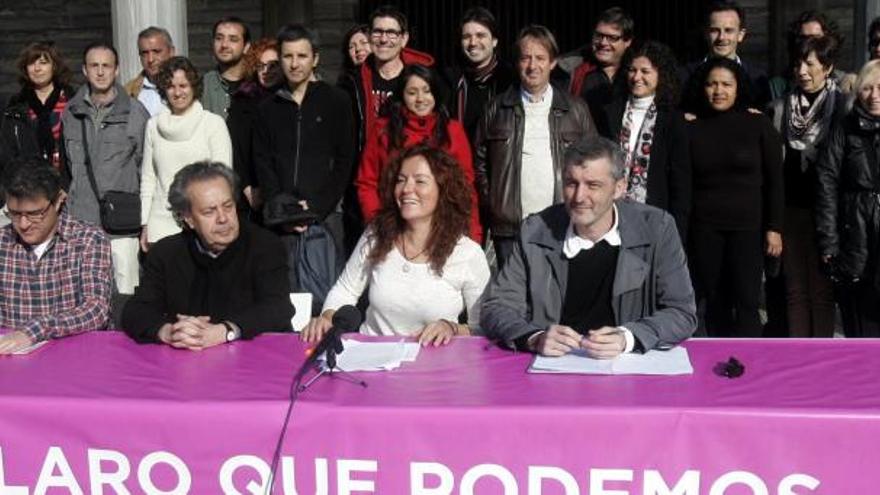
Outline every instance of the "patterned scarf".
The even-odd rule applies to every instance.
[[[68,97],[61,85],[55,85],[53,91],[44,103],[40,101],[33,90],[27,90],[28,116],[29,120],[35,125],[41,154],[59,171],[61,167],[61,159],[60,155],[61,145],[61,116],[68,102]]]
[[[468,89],[469,79],[475,83],[480,84],[485,83],[491,76],[498,65],[497,54],[493,54],[492,58],[489,64],[482,68],[476,68],[469,65],[464,68],[463,72],[456,85],[456,93],[457,99],[456,103],[457,115],[453,117],[459,120],[464,120],[465,109],[468,96]]]
[[[626,105],[623,122],[619,136],[619,144],[626,154],[627,187],[626,198],[642,203],[646,202],[647,192],[648,170],[654,135],[657,113],[656,103],[651,102],[640,127],[637,131],[638,135],[634,147],[630,150],[629,145],[634,126],[633,117],[633,99],[629,98]]]
[[[786,115],[785,138],[791,148],[801,151],[801,170],[804,171],[808,168],[808,164],[814,162],[818,153],[816,145],[823,139],[830,129],[835,109],[835,97],[838,90],[835,80],[828,79],[825,86],[820,92],[811,105],[808,99],[800,89],[795,89],[789,94],[786,109]]]

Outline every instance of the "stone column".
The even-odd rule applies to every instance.
[[[138,54],[137,41],[137,36],[140,31],[150,26],[156,26],[168,30],[172,38],[178,55],[187,55],[188,49],[187,15],[186,0],[112,0],[112,14],[113,42],[119,53],[119,81],[122,85],[142,70]]]

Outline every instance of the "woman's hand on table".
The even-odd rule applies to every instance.
[[[436,346],[444,345],[448,344],[455,335],[458,334],[458,325],[448,320],[438,320],[424,326],[415,336],[417,338],[420,345],[425,346],[431,345]]]
[[[327,310],[320,316],[312,318],[309,322],[303,329],[300,334],[301,339],[307,343],[315,343],[319,342],[332,326],[332,319],[335,311],[331,310]]]

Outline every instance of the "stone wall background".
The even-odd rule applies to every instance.
[[[200,70],[211,69],[211,26],[223,15],[237,15],[249,23],[255,40],[267,33],[273,36],[279,25],[292,20],[303,22],[316,30],[319,36],[321,59],[320,72],[325,79],[334,83],[341,66],[340,40],[348,27],[364,16],[369,0],[187,0],[190,56]],[[20,49],[28,42],[40,39],[54,39],[74,72],[79,74],[81,50],[91,41],[102,38],[112,40],[110,0],[0,0],[0,105],[4,105],[8,96],[18,90],[14,64]],[[742,51],[744,57],[774,73],[785,65],[784,40],[787,23],[805,9],[817,9],[826,12],[838,25],[846,37],[846,43],[841,52],[839,67],[851,71],[856,69],[858,49],[864,50],[864,40],[854,39],[855,0],[740,0],[747,13],[748,37]],[[455,29],[447,22],[418,28],[427,33],[435,29]],[[694,40],[689,52],[701,49],[697,30],[691,29]],[[470,0],[435,0],[457,5],[476,3]]]

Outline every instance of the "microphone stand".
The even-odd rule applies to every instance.
[[[344,381],[366,388],[368,385],[365,380],[361,380],[356,378],[348,372],[338,367],[336,358],[339,353],[343,352],[344,348],[341,339],[341,335],[337,330],[333,329],[325,337],[331,339],[325,353],[326,359],[325,364],[322,366],[319,360],[315,359],[314,366],[318,369],[318,373],[311,378],[305,383],[299,386],[298,391],[301,392],[306,390],[314,384],[317,380],[323,376],[333,379],[338,378]]]

